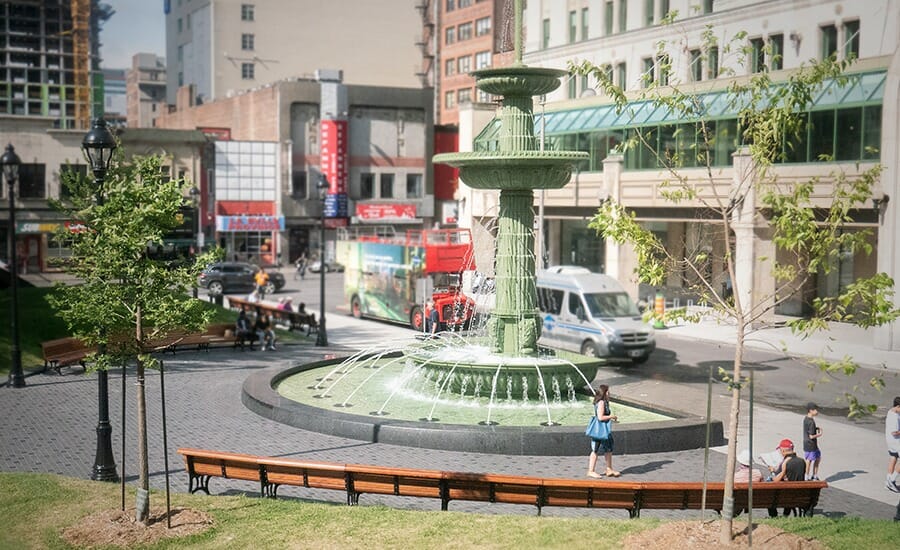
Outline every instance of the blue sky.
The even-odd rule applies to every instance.
[[[165,57],[165,19],[162,0],[103,0],[113,7],[116,13],[103,25],[100,38],[102,45],[101,52],[103,68],[130,68],[132,56],[137,53],[153,53]]]

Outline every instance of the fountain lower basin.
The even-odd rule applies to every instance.
[[[343,362],[340,358],[287,367],[276,367],[255,373],[244,382],[242,397],[244,405],[262,416],[306,430],[363,441],[441,450],[516,455],[576,456],[589,454],[589,440],[583,432],[592,411],[589,394],[579,391],[574,401],[556,402],[551,397],[549,405],[527,407],[500,399],[491,406],[483,400],[462,400],[453,394],[436,400],[415,390],[399,393],[383,411],[389,414],[376,414],[385,394],[364,397],[370,392],[358,392],[351,396],[334,393],[322,398],[321,389],[309,389],[324,378]],[[706,435],[706,423],[704,419],[630,400],[618,400],[613,404],[622,421],[614,427],[616,454],[631,454],[703,448]],[[723,442],[721,421],[711,423],[711,445]],[[289,385],[309,392],[305,398],[295,399],[279,391]],[[378,371],[372,368],[358,370],[363,379]],[[397,389],[387,384],[380,391],[389,393]],[[548,406],[553,422],[546,423]],[[401,358],[385,357],[388,361]]]

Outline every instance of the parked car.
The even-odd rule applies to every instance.
[[[342,264],[335,262],[325,262],[325,272],[343,272],[345,268]],[[321,268],[321,262],[318,260],[312,262],[308,268],[308,270],[314,273],[319,273]]]
[[[261,268],[252,264],[241,262],[216,262],[208,266],[198,277],[198,286],[207,289],[211,295],[218,295],[231,292],[250,292],[256,288],[255,275]],[[270,279],[263,291],[267,294],[272,294],[285,286],[285,278],[280,272],[273,270],[267,270]]]

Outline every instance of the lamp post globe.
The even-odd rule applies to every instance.
[[[108,392],[108,372],[104,369],[98,371],[98,407],[97,442],[95,458],[91,478],[100,481],[119,481],[112,450],[111,434],[112,430],[109,419]],[[104,119],[98,118],[93,121],[92,126],[82,140],[82,148],[89,161],[96,185],[95,195],[98,206],[104,203],[104,181],[117,145],[115,138],[109,130]],[[97,352],[101,354],[105,352],[105,346],[100,345]]]
[[[21,353],[18,329],[18,263],[16,253],[15,192],[19,169],[21,162],[10,143],[0,159],[4,178],[8,185],[9,213],[9,222],[7,252],[7,258],[9,267],[11,304],[10,311],[10,325],[12,341],[11,350],[10,372],[8,378],[8,387],[20,388],[26,386],[21,361]]]
[[[319,243],[320,249],[319,255],[320,267],[320,316],[315,345],[323,347],[328,345],[326,328],[325,307],[325,275],[326,271],[325,252],[325,203],[329,184],[326,176],[323,174],[319,176],[317,186],[318,196],[321,202],[320,237]]]
[[[85,135],[82,142],[82,148],[88,158],[91,169],[98,184],[97,196],[101,201],[103,194],[102,184],[109,169],[112,157],[117,146],[117,142],[107,126],[106,121],[102,118],[98,118],[93,121],[91,129]]]

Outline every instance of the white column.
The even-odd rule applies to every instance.
[[[900,307],[900,254],[897,249],[898,215],[900,211],[900,147],[900,48],[894,54],[887,73],[883,102],[882,121],[881,163],[884,167],[881,177],[882,192],[890,199],[884,207],[877,233],[877,271],[886,273],[894,279],[895,283],[894,307]],[[896,322],[875,329],[873,345],[876,349],[889,350],[900,350],[900,323]]]
[[[637,265],[636,255],[632,247],[623,246],[610,239],[605,239],[605,273],[619,281],[630,295],[637,297],[639,284],[635,276],[635,272]],[[601,193],[599,200],[608,199],[617,202],[621,202],[621,177],[624,170],[624,155],[617,153],[612,153],[603,160],[603,185]]]
[[[748,147],[741,147],[733,155],[733,176],[731,196],[739,202],[732,214],[732,228],[735,234],[735,280],[733,286],[745,313],[756,307],[764,308],[768,306],[769,312],[758,321],[762,323],[773,321],[774,312],[770,306],[774,301],[774,279],[771,272],[772,264],[775,259],[776,249],[772,240],[771,230],[764,221],[760,221],[757,209],[756,172]]]

